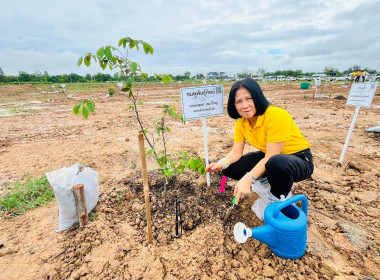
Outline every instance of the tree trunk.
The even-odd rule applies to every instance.
[[[81,227],[87,224],[88,217],[87,210],[85,195],[84,190],[84,186],[83,184],[79,184],[75,186],[74,185],[73,189],[77,210],[79,221]]]

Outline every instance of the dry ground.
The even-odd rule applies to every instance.
[[[162,182],[157,171],[149,171],[154,240],[152,245],[146,244],[146,226],[140,162],[137,137],[138,128],[132,112],[127,110],[129,101],[121,96],[106,98],[102,95],[97,101],[96,113],[87,120],[72,114],[72,107],[81,98],[106,92],[106,86],[99,86],[83,91],[70,91],[70,85],[64,93],[40,93],[41,89],[32,85],[0,86],[0,183],[18,181],[26,176],[39,177],[50,171],[80,162],[98,172],[101,197],[94,211],[94,220],[84,228],[73,227],[62,233],[55,233],[58,222],[58,207],[55,201],[13,219],[6,218],[5,212],[0,214],[0,279],[379,279],[380,271],[379,199],[380,173],[380,138],[365,132],[365,128],[380,125],[380,98],[378,89],[370,108],[361,108],[342,167],[337,165],[355,109],[345,105],[350,88],[337,83],[324,87],[318,92],[332,98],[312,98],[314,90],[301,90],[298,83],[275,83],[262,85],[265,94],[273,104],[288,110],[309,142],[314,156],[315,170],[312,178],[294,185],[293,192],[305,194],[309,200],[307,252],[300,260],[284,260],[271,253],[267,246],[252,238],[241,245],[234,240],[232,230],[235,223],[241,221],[251,227],[263,225],[249,208],[257,197],[254,193],[242,202],[225,224],[222,217],[231,204],[234,181],[228,180],[226,194],[218,193],[221,174],[211,174],[211,186],[207,187],[205,177],[188,172],[180,176],[169,186],[167,207],[163,209]],[[181,108],[180,85],[150,85],[142,88],[140,96],[142,118],[148,127],[161,113],[163,102]],[[192,156],[204,157],[202,126],[201,120],[191,120],[184,125],[170,120],[171,131],[168,147],[172,153],[185,150]],[[227,153],[232,145],[233,127],[234,122],[225,115],[207,119],[210,161],[217,160]],[[181,196],[183,233],[182,238],[174,239],[174,220],[175,198]],[[154,167],[154,160],[148,157],[149,170]],[[225,85],[225,103],[231,85]],[[0,189],[0,196],[6,195],[10,190]]]

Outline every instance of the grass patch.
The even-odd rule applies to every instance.
[[[108,88],[112,86],[112,85],[116,86],[116,83],[71,83],[73,84],[70,83],[66,84],[66,92],[75,92],[95,92],[100,90],[104,90],[104,92],[107,92]]]
[[[31,209],[35,208],[35,207],[44,205],[54,199],[54,194],[53,190],[46,177],[46,175],[40,178],[36,178],[28,179],[23,182],[19,182],[15,183],[12,191],[10,194],[6,195],[0,199],[0,214],[6,217],[13,217],[22,214]]]
[[[15,106],[17,107],[0,108],[0,117],[7,117],[19,115],[26,115],[35,114],[39,112],[38,110],[34,109],[29,109],[22,106]]]

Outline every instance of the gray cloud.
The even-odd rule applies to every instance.
[[[59,1],[37,0],[33,2],[18,3],[14,1],[4,5],[0,11],[0,64],[6,75],[16,74],[20,71],[47,71],[51,74],[76,73],[80,74],[102,72],[98,66],[76,67],[78,57],[87,52],[94,52],[103,45],[117,45],[119,39],[126,36],[147,41],[155,48],[154,56],[131,52],[130,58],[139,62],[147,73],[167,73],[178,74],[188,70],[194,73],[205,73],[209,71],[223,71],[232,73],[247,69],[254,71],[261,67],[268,70],[287,69],[301,69],[305,71],[322,71],[325,66],[333,66],[343,70],[355,64],[379,70],[378,53],[380,42],[377,35],[380,21],[380,2],[375,0],[340,0],[334,1],[320,0],[306,1],[278,0],[256,1],[249,0],[231,1],[204,1],[200,0],[188,1],[183,0],[173,1],[154,0],[150,1],[105,1],[101,0],[87,1]]]

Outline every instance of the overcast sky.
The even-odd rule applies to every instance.
[[[270,71],[289,69],[300,69],[306,72],[320,72],[327,66],[335,67],[342,71],[354,65],[380,70],[380,0],[315,0],[311,1],[283,0],[249,0],[235,1],[193,0],[189,1],[177,0],[132,1],[126,0],[58,1],[44,0],[26,1],[0,0],[0,66],[6,75],[17,75],[20,70],[30,73],[47,71],[50,75],[76,73],[81,74],[103,72],[98,65],[77,67],[77,62],[79,57],[87,52],[94,52],[103,45],[112,45],[116,47],[120,38],[127,36],[146,41],[154,47],[154,55],[146,55],[143,51],[139,54],[134,51],[129,53],[130,60],[139,62],[143,70],[150,74],[182,74],[186,71],[190,71],[192,75],[214,71],[221,71],[233,74],[248,69],[255,73],[260,68]]]

